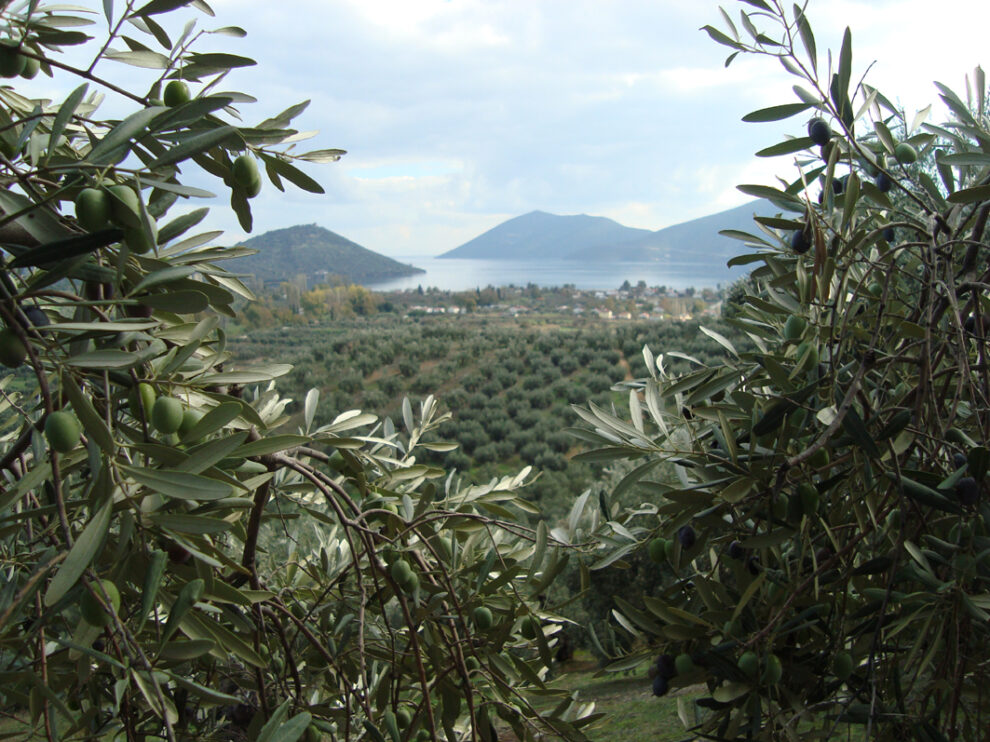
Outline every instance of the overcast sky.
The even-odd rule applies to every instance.
[[[777,125],[742,124],[741,115],[763,106],[794,101],[792,78],[768,58],[738,58],[727,70],[722,66],[728,52],[698,29],[708,23],[724,28],[716,2],[699,0],[210,0],[216,19],[198,15],[200,28],[236,24],[249,32],[245,40],[206,39],[199,51],[212,51],[214,43],[257,60],[258,66],[232,76],[225,86],[254,94],[260,103],[242,107],[246,124],[254,123],[300,100],[312,99],[311,107],[295,122],[300,129],[320,131],[304,148],[338,147],[349,151],[339,163],[305,168],[328,190],[325,196],[310,196],[291,187],[281,195],[269,183],[255,202],[255,233],[302,223],[318,223],[385,255],[434,254],[449,250],[509,218],[536,209],[607,216],[629,226],[656,229],[745,202],[734,186],[741,182],[769,182],[774,171],[794,176],[786,158],[760,162],[751,153],[779,140],[784,132],[802,133],[806,116]],[[824,49],[837,48],[846,24],[853,29],[855,79],[875,60],[867,79],[911,113],[937,99],[931,80],[939,80],[962,92],[964,75],[987,58],[990,3],[980,0],[868,0],[812,0],[808,10],[824,65]],[[233,241],[243,236],[227,206],[220,202],[210,219]],[[740,2],[721,3],[738,23]]]

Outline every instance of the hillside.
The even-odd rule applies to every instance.
[[[243,242],[243,246],[258,250],[257,254],[237,259],[232,269],[239,272],[253,274],[259,280],[265,282],[289,280],[302,273],[311,281],[327,280],[325,273],[340,276],[349,283],[364,284],[424,272],[418,268],[404,264],[370,250],[327,229],[312,224],[301,225],[270,231]]]
[[[754,201],[738,207],[654,231],[626,227],[610,219],[583,215],[563,216],[536,211],[508,220],[462,245],[439,256],[443,258],[475,258],[499,260],[532,260],[561,259],[586,261],[669,262],[711,260],[721,266],[731,257],[742,252],[742,243],[718,234],[719,230],[732,229],[753,230],[752,218],[754,214],[770,215],[779,211],[767,201]]]
[[[515,260],[569,258],[576,252],[595,248],[600,246],[626,242],[650,235],[650,231],[626,227],[610,219],[584,215],[562,216],[539,211],[534,211],[505,222],[462,245],[437,257],[444,258],[477,258]]]

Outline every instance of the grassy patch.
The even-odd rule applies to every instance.
[[[596,703],[595,711],[607,714],[606,718],[585,731],[591,739],[613,742],[640,742],[648,738],[652,742],[672,742],[691,738],[678,717],[677,700],[681,695],[691,699],[698,695],[697,688],[680,689],[661,698],[653,697],[650,682],[642,673],[635,675],[618,674],[596,675],[599,669],[596,663],[579,654],[578,658],[563,666],[561,674],[551,683],[551,687],[578,691],[581,701]]]
[[[703,685],[675,689],[660,699],[652,695],[651,684],[642,671],[634,675],[618,674],[597,674],[600,668],[585,652],[579,652],[576,659],[564,665],[549,686],[579,692],[580,701],[596,703],[595,711],[605,713],[606,717],[585,730],[588,737],[599,742],[678,742],[698,739],[685,728],[678,715],[678,699],[683,699],[691,719],[696,709],[695,700],[709,695]],[[844,740],[848,742],[865,742],[866,735],[864,726],[833,723],[828,720],[820,720],[817,724],[801,723],[797,732],[808,739]],[[500,730],[500,740],[515,739],[508,730]]]
[[[691,688],[659,698],[653,697],[649,681],[642,677],[608,676],[595,676],[594,670],[569,673],[554,685],[579,690],[581,699],[596,702],[596,710],[609,715],[588,733],[592,739],[609,740],[613,742],[637,742],[648,738],[654,742],[681,740],[688,736],[678,716],[677,709],[677,695],[692,694]]]

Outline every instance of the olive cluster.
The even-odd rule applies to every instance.
[[[829,123],[822,118],[816,117],[809,121],[807,128],[808,138],[814,145],[820,146],[822,159],[828,162],[832,154],[834,134]],[[881,152],[874,155],[875,160],[861,162],[862,167],[873,179],[872,185],[881,193],[889,193],[895,184],[888,171],[886,154]],[[791,250],[799,255],[807,252],[815,243],[815,236],[810,220],[791,232],[787,242]],[[917,162],[919,154],[915,146],[909,141],[899,141],[893,147],[893,160],[903,167]],[[845,192],[848,180],[848,175],[831,179],[831,190],[834,197],[840,196]],[[885,242],[892,243],[896,237],[894,227],[886,226],[881,234]],[[819,196],[819,203],[823,203],[825,195],[824,189]]]

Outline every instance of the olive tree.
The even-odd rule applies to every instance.
[[[648,493],[639,511],[613,515],[600,568],[639,548],[675,571],[661,592],[617,601],[617,625],[638,642],[613,668],[648,667],[654,693],[704,683],[703,698],[679,697],[683,722],[708,739],[831,739],[841,731],[857,739],[982,740],[990,723],[990,501],[987,496],[990,421],[989,322],[990,127],[983,70],[968,77],[964,96],[935,83],[949,120],[929,124],[930,111],[903,112],[855,67],[849,29],[837,54],[821,54],[803,4],[792,8],[772,0],[745,0],[736,21],[724,11],[722,28],[704,28],[731,56],[756,54],[796,77],[792,100],[748,114],[744,122],[795,121],[792,136],[756,154],[791,159],[778,184],[739,186],[744,193],[773,201],[779,215],[756,219],[752,231],[728,231],[752,250],[732,263],[752,266],[749,280],[736,286],[731,326],[757,349],[742,351],[731,337],[705,330],[727,350],[729,360],[706,364],[690,357],[691,370],[674,374],[666,369],[684,354],[643,350],[650,376],[630,384],[625,414],[590,406],[578,410],[587,425],[579,434],[597,447],[588,457],[633,460],[636,465],[611,491]],[[655,475],[665,461],[675,469],[669,480]]]
[[[422,452],[452,449],[435,434],[447,416],[429,396],[415,409],[406,401],[398,424],[353,410],[320,410],[315,391],[291,407],[272,381],[291,369],[281,363],[236,364],[219,321],[252,293],[223,265],[246,250],[217,245],[218,232],[195,232],[208,210],[189,205],[222,191],[248,232],[253,197],[275,198],[289,184],[317,194],[322,188],[296,165],[336,161],[342,150],[297,151],[302,136],[290,125],[305,103],[253,125],[243,124],[241,107],[253,98],[222,88],[229,71],[255,63],[246,57],[199,49],[217,35],[244,36],[239,27],[197,28],[214,13],[204,0],[105,1],[93,9],[23,0],[0,9],[0,227],[0,362],[10,370],[0,382],[0,669],[4,735],[27,733],[46,739],[371,739],[495,739],[494,724],[510,725],[521,740],[543,733],[578,740],[592,716],[565,694],[538,712],[523,689],[541,690],[560,621],[543,611],[538,597],[567,561],[546,528],[528,529],[519,515],[534,508],[516,494],[529,480],[528,470],[475,487],[417,461]],[[31,99],[21,84],[37,74],[53,77],[50,88],[72,90],[60,101]],[[106,96],[123,115],[102,118],[98,106]]]

